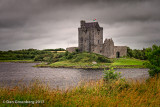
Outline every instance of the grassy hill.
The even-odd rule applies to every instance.
[[[90,68],[94,69],[101,68],[108,68],[112,66],[112,67],[121,68],[144,68],[143,63],[147,61],[141,60],[140,60],[132,58],[121,58],[115,59],[117,58],[111,59],[105,57],[105,56],[93,53],[89,53],[83,52],[85,53],[63,53],[63,56],[61,52],[61,55],[57,53],[53,58],[53,60],[57,59],[54,63],[52,60],[52,62],[48,64],[44,63],[42,63],[38,65],[35,66],[38,67],[61,67],[78,68],[88,68],[86,69]]]

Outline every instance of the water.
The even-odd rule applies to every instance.
[[[63,88],[67,88],[72,86],[76,86],[80,81],[84,81],[97,80],[102,78],[103,76],[103,70],[87,70],[81,69],[63,68],[39,68],[31,67],[35,65],[35,63],[15,63],[5,62],[1,62],[0,65],[0,84],[4,86],[16,86],[19,82],[22,83],[28,84],[34,80],[37,79],[48,84],[51,88],[58,88],[56,87]],[[128,79],[137,79],[148,78],[148,69],[116,69],[116,72],[121,72],[122,77],[124,77]]]

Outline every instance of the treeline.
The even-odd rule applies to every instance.
[[[147,60],[148,59],[147,54],[147,53],[151,51],[151,47],[147,48],[143,48],[142,50],[138,49],[130,49],[128,46],[127,48],[127,57],[139,59],[143,60]],[[155,44],[155,46],[156,46],[156,45]]]
[[[13,50],[5,51],[0,51],[0,60],[34,60],[39,56],[43,56],[41,57],[48,56],[49,56],[53,53],[51,52],[42,50],[32,49],[21,49],[23,50],[19,50],[11,51]]]
[[[59,48],[55,49],[45,49],[42,51],[64,51],[66,50],[62,48]]]

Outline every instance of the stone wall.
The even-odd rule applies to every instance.
[[[114,43],[112,39],[105,39],[103,46],[102,53],[103,55],[109,58],[114,58]]]
[[[120,57],[128,55],[127,54],[127,46],[114,46],[114,58],[117,58],[117,52],[119,52],[120,56]]]
[[[93,51],[90,52],[101,54],[102,53],[103,41],[103,28],[101,27],[97,27],[99,28],[95,28],[94,31],[94,36],[93,34],[94,38],[94,42],[93,47],[94,47]]]
[[[75,49],[79,47],[68,47],[67,49],[66,47],[66,51],[70,52],[71,53],[76,51],[77,50]]]

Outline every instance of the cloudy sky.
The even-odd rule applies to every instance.
[[[78,28],[80,25],[80,20],[85,20],[89,22],[96,18],[100,25],[103,29],[104,38],[112,38],[116,45],[126,45],[134,49],[141,49],[144,47],[148,47],[154,44],[160,45],[160,4],[159,0],[0,0],[0,50],[12,50],[34,48],[38,49],[59,48],[64,48],[74,46],[78,46]]]

